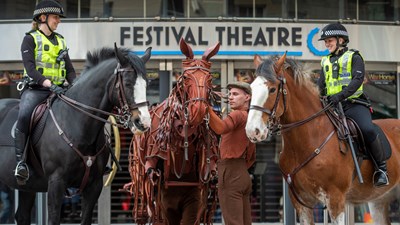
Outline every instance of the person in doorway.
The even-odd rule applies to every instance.
[[[357,123],[361,130],[367,147],[375,163],[375,172],[373,176],[373,182],[376,187],[386,186],[390,183],[387,174],[387,169],[384,149],[379,138],[378,131],[372,123],[371,111],[367,106],[369,101],[363,91],[363,85],[365,74],[365,66],[363,58],[359,51],[347,47],[349,40],[349,36],[347,30],[342,24],[336,23],[332,23],[324,27],[321,32],[320,40],[324,41],[326,47],[329,51],[329,55],[323,57],[321,61],[322,68],[318,84],[321,95],[326,96],[330,102],[336,105],[340,102],[343,106],[343,110],[346,116],[351,118]]]
[[[245,129],[251,97],[251,89],[249,84],[245,82],[235,82],[227,85],[229,92],[228,98],[229,104],[232,110],[223,121],[214,111],[210,111],[210,127],[216,134],[221,135],[220,152],[220,159],[217,164],[218,172],[218,196],[223,218],[226,225],[250,225],[252,222],[251,214],[250,197],[252,190],[252,184],[251,177],[248,171],[255,161],[255,144],[250,142],[246,135]]]
[[[63,36],[55,32],[60,22],[60,17],[65,17],[63,8],[58,2],[51,0],[44,0],[37,4],[34,11],[33,16],[32,30],[26,34],[21,45],[21,51],[24,68],[24,73],[25,79],[29,85],[25,85],[22,91],[17,124],[15,132],[15,146],[17,165],[15,171],[15,177],[20,185],[24,185],[29,178],[29,170],[23,157],[29,131],[30,117],[36,105],[47,99],[51,92],[58,94],[63,94],[64,90],[62,86],[66,80],[71,84],[75,78],[76,74],[68,54],[66,42]]]

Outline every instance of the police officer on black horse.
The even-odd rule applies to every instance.
[[[375,162],[375,172],[373,177],[374,185],[377,187],[385,186],[389,184],[387,173],[387,169],[384,149],[378,136],[378,131],[373,124],[370,109],[364,104],[358,104],[363,102],[367,103],[369,101],[363,92],[363,85],[365,73],[365,66],[364,61],[359,51],[352,49],[348,49],[349,37],[348,33],[345,27],[337,22],[324,27],[321,32],[321,36],[319,40],[323,40],[329,51],[329,55],[323,57],[321,61],[322,68],[320,77],[318,81],[318,85],[322,95],[326,95],[329,101],[337,105],[339,102],[343,105],[343,109],[346,116],[353,119],[359,126],[363,135],[366,146]]]
[[[30,119],[32,112],[37,105],[47,99],[51,92],[58,94],[64,93],[62,86],[66,80],[71,84],[76,77],[76,74],[68,54],[65,40],[63,36],[55,32],[60,22],[60,17],[65,17],[63,8],[59,3],[53,0],[44,0],[37,4],[33,14],[32,30],[26,34],[21,45],[21,53],[24,66],[25,82],[21,83],[23,87],[20,87],[22,92],[17,123],[15,131],[15,146],[17,165],[15,172],[15,176],[20,185],[25,184],[29,177],[29,170],[25,161],[24,152],[26,148],[29,131]]]

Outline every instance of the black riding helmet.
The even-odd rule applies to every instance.
[[[337,39],[340,37],[342,37],[345,41],[342,45],[342,46],[346,46],[349,42],[349,38],[348,33],[346,29],[342,24],[338,23],[331,23],[333,24],[329,24],[322,29],[321,32],[321,36],[319,40],[320,41],[330,37],[336,37]]]
[[[65,18],[63,7],[57,2],[53,0],[43,0],[36,5],[33,15],[33,20],[37,22],[41,22],[38,19],[39,16],[43,14],[47,15],[50,14],[54,14],[59,16]]]

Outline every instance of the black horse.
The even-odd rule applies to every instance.
[[[86,68],[64,95],[48,99],[42,116],[33,130],[31,130],[30,148],[25,151],[28,155],[28,164],[30,168],[30,177],[26,184],[22,186],[18,185],[14,176],[14,170],[16,163],[13,134],[19,103],[18,99],[0,99],[0,149],[1,153],[0,162],[0,180],[9,186],[19,190],[18,207],[15,217],[18,225],[31,225],[31,210],[35,201],[36,192],[48,192],[48,225],[60,225],[60,215],[61,207],[67,188],[72,187],[79,188],[82,199],[82,225],[91,225],[94,207],[102,190],[103,182],[103,174],[110,155],[109,149],[104,132],[104,126],[109,115],[116,110],[118,114],[117,118],[135,134],[143,132],[149,128],[151,120],[146,99],[146,88],[147,84],[145,64],[151,56],[151,48],[148,48],[141,58],[133,54],[127,49],[116,48],[103,48],[87,55]]]

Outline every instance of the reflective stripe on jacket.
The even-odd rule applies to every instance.
[[[37,30],[30,33],[34,40],[36,46],[34,50],[36,69],[44,76],[55,84],[60,85],[64,83],[66,75],[65,63],[64,59],[58,62],[56,60],[61,50],[66,50],[66,43],[63,37],[57,34],[55,36],[59,45],[55,45],[43,34]]]
[[[348,86],[352,79],[352,57],[355,52],[351,50],[348,50],[338,59],[332,64],[330,60],[331,55],[326,56],[322,58],[321,63],[325,77],[327,96],[333,95],[341,92],[344,87]],[[363,84],[358,89],[353,95],[349,96],[349,98],[356,98],[363,94]],[[333,75],[333,67],[334,63],[337,63],[339,67],[338,75],[336,79]]]

